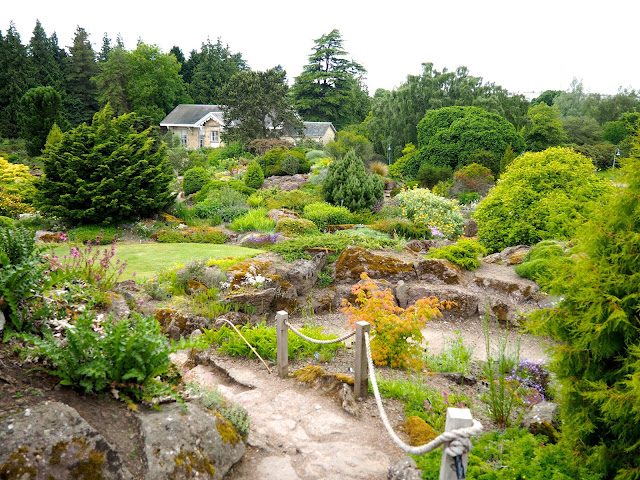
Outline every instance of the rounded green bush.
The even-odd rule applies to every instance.
[[[189,195],[198,191],[208,182],[210,181],[210,177],[204,167],[195,167],[188,170],[185,173],[183,181],[183,190],[185,195]]]
[[[276,223],[275,231],[282,233],[287,236],[300,236],[320,233],[316,224],[310,220],[304,219],[286,218],[282,218]]]
[[[310,220],[318,226],[318,228],[323,229],[329,225],[340,225],[353,223],[353,214],[345,207],[334,206],[324,202],[318,202],[309,204],[304,207],[303,218]]]
[[[15,224],[14,220],[8,217],[0,215],[0,227],[9,228],[13,228]]]
[[[246,172],[244,176],[244,182],[246,186],[251,188],[258,189],[263,185],[264,181],[264,174],[261,167],[256,161],[253,161],[248,164]]]
[[[594,174],[594,168],[590,159],[567,148],[553,147],[541,152],[527,153],[517,158],[509,165],[498,183],[478,206],[474,215],[478,225],[478,240],[492,252],[520,244],[532,245],[544,239],[568,240],[573,236],[577,227],[588,214],[591,205],[612,188],[609,183]]]

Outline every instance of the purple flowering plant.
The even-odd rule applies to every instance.
[[[61,259],[54,258],[54,260],[59,260],[64,269],[71,272],[86,283],[93,286],[100,291],[105,292],[111,289],[118,280],[126,268],[127,262],[123,262],[119,259],[114,259],[116,252],[117,235],[116,234],[110,246],[104,249],[96,248],[99,244],[102,237],[102,233],[96,237],[95,243],[90,241],[84,248],[74,246],[70,247],[68,255],[64,255]]]
[[[536,362],[526,359],[521,361],[517,366],[513,367],[510,374],[506,379],[519,386],[519,392],[522,399],[525,404],[531,406],[551,398],[551,394],[549,386],[549,372],[544,366],[542,362]]]

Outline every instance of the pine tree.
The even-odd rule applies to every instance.
[[[344,157],[331,164],[322,186],[322,195],[326,201],[335,205],[343,206],[354,212],[371,208],[377,200],[381,200],[383,196],[384,182],[380,176],[367,174],[362,160],[356,156],[354,151],[350,150]]]
[[[366,71],[360,64],[346,58],[347,53],[343,48],[343,41],[339,31],[335,29],[329,33],[316,40],[313,52],[309,57],[309,62],[304,68],[300,76],[296,77],[292,92],[295,106],[300,114],[305,120],[314,121],[331,121],[339,129],[350,124],[359,123],[363,121],[369,111],[370,102],[367,91],[362,82]]]
[[[553,350],[553,368],[561,384],[560,399],[564,440],[573,449],[577,448],[587,455],[591,465],[608,479],[629,480],[640,479],[640,136],[636,136],[633,157],[623,162],[623,174],[616,189],[589,218],[588,222],[578,236],[574,266],[558,268],[554,289],[563,296],[557,308],[541,312],[534,317],[533,324],[539,332],[551,335],[561,342]]]
[[[29,67],[26,47],[21,43],[20,36],[12,21],[4,37],[0,32],[0,135],[5,137],[14,138],[18,136],[18,113],[20,100],[27,90],[33,86],[33,79]]]
[[[63,60],[64,56],[64,52],[61,53],[57,43],[57,37],[47,38],[45,31],[40,22],[36,20],[36,25],[33,31],[32,37],[27,48],[30,66],[33,77],[34,86],[50,86],[59,92],[64,92],[65,85]]]
[[[21,138],[25,139],[28,153],[32,156],[40,155],[52,126],[56,123],[60,123],[62,119],[62,103],[60,94],[51,86],[40,86],[28,90],[21,99],[18,119],[20,128],[20,134]]]
[[[89,35],[83,28],[77,27],[72,47],[69,47],[70,54],[66,61],[66,75],[67,95],[65,99],[68,121],[74,126],[84,122],[89,122],[98,108],[96,84],[92,79],[98,72],[93,49],[89,40]]]
[[[95,115],[90,126],[85,123],[63,134],[61,141],[48,143],[43,158],[45,176],[39,187],[37,202],[41,211],[60,217],[72,223],[101,223],[107,225],[151,215],[166,207],[173,200],[169,185],[172,177],[167,162],[166,146],[153,132],[152,128],[142,130],[138,128],[139,120],[134,113],[115,117],[109,105]]]

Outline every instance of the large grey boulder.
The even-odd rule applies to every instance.
[[[515,272],[513,268],[503,267],[499,265],[483,263],[475,272],[475,284],[479,287],[500,294],[508,295],[519,301],[528,300],[539,291],[539,287],[535,282],[519,276]]]
[[[326,262],[326,252],[317,252],[310,260],[304,259],[298,259],[291,263],[285,262],[277,263],[273,265],[274,273],[279,275],[285,280],[294,285],[299,296],[305,296],[311,291],[313,286],[317,281],[319,275]]]
[[[414,266],[418,279],[427,282],[437,284],[460,284],[464,277],[464,271],[459,267],[448,260],[444,259],[426,258],[418,257],[415,262]]]
[[[419,469],[414,459],[406,455],[389,467],[388,480],[420,480],[422,477],[422,470]]]
[[[371,279],[384,279],[391,282],[401,280],[408,281],[417,280],[414,264],[420,257],[408,251],[400,253],[392,251],[370,250],[355,246],[348,246],[341,254],[336,262],[335,279],[337,283],[357,283],[360,279],[362,273],[366,273]]]
[[[396,298],[399,306],[405,308],[413,304],[418,300],[422,298],[434,296],[440,300],[447,300],[456,303],[451,309],[441,311],[445,319],[464,319],[478,314],[478,307],[482,300],[479,294],[463,287],[452,285],[439,285],[426,283],[412,284],[407,284],[403,282],[398,282],[395,291]]]
[[[530,411],[525,414],[521,421],[521,428],[529,429],[533,425],[547,423],[551,425],[557,426],[558,406],[556,403],[548,401],[543,401],[533,406]]]
[[[59,402],[44,402],[36,406],[5,417],[0,420],[0,478],[20,479],[25,478],[47,479],[96,478],[123,480],[132,478],[117,451],[71,407]]]
[[[144,439],[144,451],[148,465],[147,479],[160,480],[182,478],[222,479],[231,467],[244,455],[245,445],[233,425],[216,413],[208,413],[195,404],[189,404],[187,413],[178,404],[171,404],[163,407],[162,411],[139,414],[141,433]]]

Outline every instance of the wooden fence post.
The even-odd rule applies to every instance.
[[[445,431],[450,431],[461,428],[473,426],[473,422],[470,410],[465,408],[465,409],[449,407],[447,411],[445,427]],[[445,450],[449,445],[450,441],[443,444],[443,450],[439,480],[457,480],[458,478],[454,458],[446,454]],[[461,456],[465,477],[466,477],[468,462],[468,452]]]
[[[288,313],[285,311],[278,311],[276,315],[276,328],[277,350],[277,373],[280,378],[285,378],[288,373],[288,328],[285,322],[288,320]]]
[[[355,362],[354,375],[355,379],[354,388],[354,394],[356,398],[368,396],[368,375],[366,345],[364,336],[365,332],[369,334],[370,328],[370,324],[365,321],[360,321],[356,323]]]

